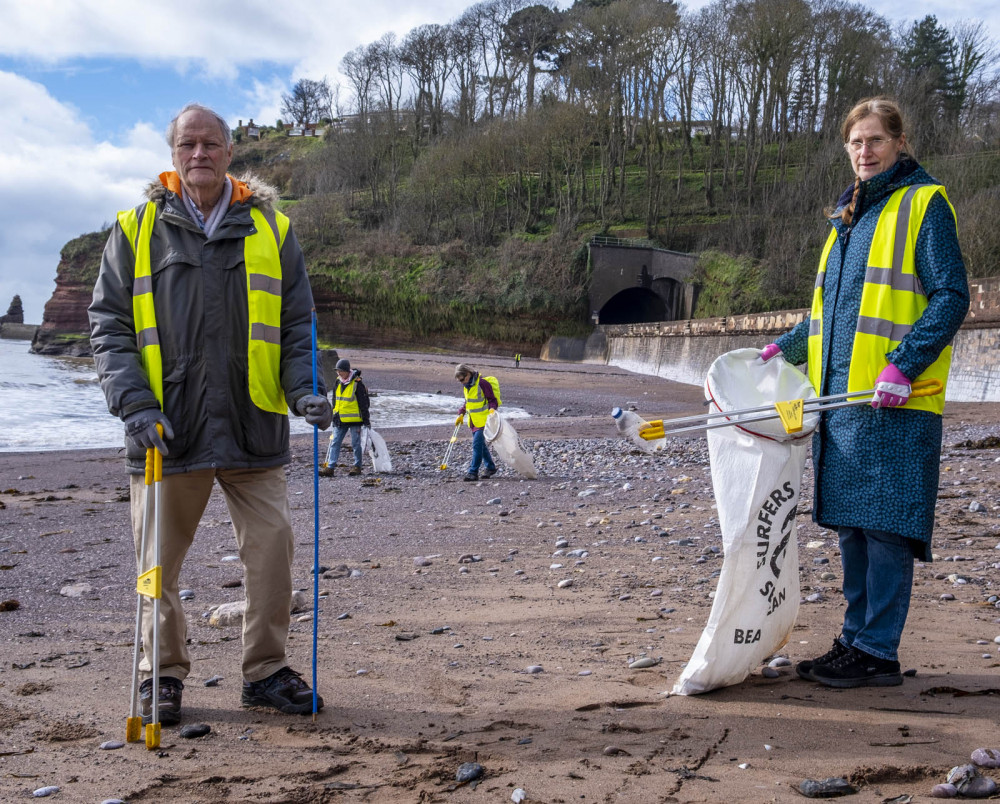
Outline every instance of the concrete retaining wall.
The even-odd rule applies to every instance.
[[[713,360],[721,354],[739,348],[761,348],[803,320],[809,311],[803,309],[707,319],[597,327],[597,332],[603,336],[604,350],[600,352],[601,338],[593,336],[586,342],[590,349],[581,340],[575,350],[565,343],[553,350],[543,349],[543,359],[583,360],[568,354],[587,353],[586,362],[603,362],[636,372],[701,386]],[[971,300],[970,311],[953,344],[953,358],[946,399],[953,401],[1000,401],[1000,278],[970,281]]]

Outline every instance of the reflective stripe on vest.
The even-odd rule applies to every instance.
[[[342,424],[350,424],[363,423],[359,405],[356,398],[356,392],[357,378],[346,384],[338,382],[335,391],[335,411],[339,416]]]
[[[287,415],[288,408],[280,378],[282,282],[282,271],[280,253],[289,225],[288,217],[275,211],[276,228],[272,228],[262,212],[251,207],[251,214],[257,231],[244,239],[244,257],[246,269],[249,316],[248,371],[250,398],[259,409]]]
[[[942,185],[914,185],[895,191],[879,216],[869,253],[848,377],[848,392],[861,391],[873,388],[879,374],[888,363],[887,355],[895,349],[921,316],[928,303],[915,269],[915,246],[926,211],[935,194],[940,193],[955,214]],[[820,394],[822,346],[823,287],[828,257],[838,236],[833,230],[821,255],[811,313],[808,343],[808,375],[813,386]],[[911,398],[903,407],[942,414],[945,401],[945,389],[951,361],[952,347],[948,344],[927,370],[912,380],[937,379],[943,384],[942,393],[927,397]]]
[[[132,303],[134,323],[141,362],[152,391],[162,410],[163,406],[163,380],[162,361],[152,291],[152,280],[150,254],[150,245],[156,209],[154,202],[148,202],[145,207],[142,222],[140,227],[136,210],[132,209],[118,213],[118,221],[132,248],[135,262]]]
[[[484,426],[488,415],[488,403],[480,386],[481,375],[477,374],[471,388],[467,388],[463,385],[463,390],[466,402],[466,411],[469,416],[471,425],[476,428],[480,428]]]
[[[266,411],[287,415],[287,405],[280,381],[281,248],[289,226],[288,217],[276,212],[274,228],[259,210],[252,208],[250,212],[257,231],[244,239],[244,258],[246,269],[248,293],[248,382],[251,399],[256,406]],[[118,213],[118,221],[132,248],[135,258],[135,272],[133,284],[133,314],[142,363],[154,394],[163,408],[163,381],[162,360],[153,301],[150,244],[156,212],[155,203],[147,202],[140,227],[135,209]]]

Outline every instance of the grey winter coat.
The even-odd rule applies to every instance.
[[[176,174],[168,172],[149,185],[145,194],[158,208],[150,248],[154,303],[163,364],[164,413],[175,431],[164,461],[164,474],[211,468],[266,468],[290,462],[288,416],[258,409],[250,399],[248,380],[248,308],[243,239],[256,230],[249,210],[255,205],[272,221],[276,191],[248,177],[246,183],[234,180],[234,200],[215,233],[208,238],[188,214],[181,197],[167,187],[178,187]],[[98,375],[111,413],[121,418],[139,410],[158,407],[139,358],[132,308],[134,257],[129,241],[117,222],[109,235],[89,311],[92,344]],[[301,249],[290,226],[282,246],[281,383],[289,407],[294,411],[297,399],[312,392],[312,296]],[[126,437],[127,465],[132,474],[143,471],[145,451]],[[320,376],[318,394],[326,394]],[[141,220],[146,204],[136,208]]]
[[[891,408],[876,409],[863,405],[825,412],[812,441],[815,476],[814,520],[830,529],[843,526],[892,532],[912,540],[913,554],[928,561],[939,478],[942,417],[929,411]],[[878,217],[894,191],[909,185],[938,183],[915,162],[905,156],[888,170],[862,183],[851,225],[844,225],[837,214],[831,221],[839,237],[829,257],[824,288],[823,371],[821,394],[845,393],[868,256]],[[931,200],[915,245],[915,269],[929,303],[910,333],[885,357],[912,381],[934,361],[958,330],[969,308],[968,282],[957,236],[955,218],[946,201],[938,194]],[[806,362],[809,318],[775,341],[790,363]],[[841,206],[849,201],[853,186],[841,197]]]

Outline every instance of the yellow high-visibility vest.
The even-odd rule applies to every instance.
[[[255,405],[265,411],[287,415],[287,405],[280,381],[281,282],[282,278],[280,251],[289,227],[289,219],[276,211],[274,227],[258,209],[250,208],[256,231],[244,239],[244,257],[247,281],[248,311],[248,373],[250,398]],[[156,212],[155,203],[147,202],[142,217],[141,226],[135,208],[118,213],[117,219],[132,248],[135,259],[135,273],[133,283],[133,317],[141,359],[152,391],[163,409],[163,377],[162,360],[153,299],[150,245]]]
[[[338,382],[335,391],[335,407],[334,412],[339,415],[341,423],[345,425],[362,423],[363,421],[356,395],[356,386],[358,381],[356,378],[345,384]]]
[[[887,356],[911,330],[929,303],[915,270],[915,246],[928,206],[936,193],[940,193],[955,214],[942,185],[913,185],[895,191],[879,216],[869,253],[848,377],[848,393],[873,389],[879,374],[888,363]],[[829,256],[837,240],[837,231],[833,228],[822,251],[813,296],[807,345],[807,374],[818,394],[822,380],[823,289]],[[911,382],[927,379],[938,379],[942,385],[942,392],[931,396],[910,398],[903,408],[926,410],[941,415],[945,402],[945,389],[951,361],[952,347],[948,344],[928,368]]]
[[[484,426],[489,412],[486,398],[480,387],[479,382],[481,375],[477,374],[471,388],[463,387],[464,396],[466,401],[465,406],[472,426],[476,428],[480,428]]]

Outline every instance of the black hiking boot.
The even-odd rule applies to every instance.
[[[469,482],[475,482],[479,480],[478,472],[468,472],[464,475],[463,480]]]
[[[838,688],[853,688],[867,686],[881,687],[886,686],[897,686],[903,683],[899,662],[881,659],[852,646],[845,654],[828,664],[815,664],[812,669],[813,680],[825,685]]]
[[[499,471],[495,468],[487,468],[481,471],[480,476],[484,479],[488,479],[495,475]]]
[[[164,726],[176,725],[181,720],[181,707],[183,684],[179,679],[162,675],[159,679],[158,711],[159,723]],[[142,724],[146,725],[152,722],[152,693],[153,681],[151,677],[141,683],[139,689],[139,701]]]
[[[811,660],[803,660],[796,665],[796,672],[802,679],[810,681],[816,681],[812,674],[814,666],[829,664],[847,653],[850,649],[844,645],[839,637],[834,640],[832,648],[827,652],[821,656]]]
[[[256,682],[243,681],[241,704],[245,707],[267,707],[274,708],[286,714],[310,714],[313,710],[313,692],[299,674],[288,667],[284,667],[267,678]],[[323,699],[317,695],[317,711],[323,709]]]

